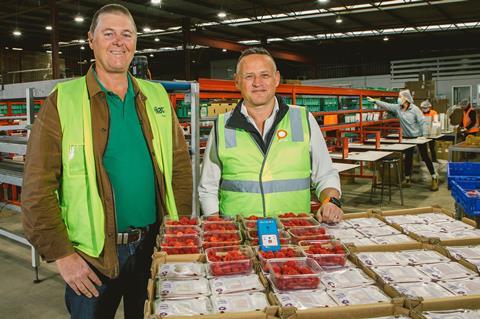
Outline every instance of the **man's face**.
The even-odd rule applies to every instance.
[[[269,56],[260,54],[253,54],[245,57],[240,61],[235,79],[236,87],[240,90],[246,106],[249,107],[257,107],[265,105],[273,101],[275,94],[276,87],[279,85],[280,77],[280,73],[275,68],[273,61]]]
[[[126,73],[133,58],[136,48],[136,42],[137,38],[133,22],[128,16],[120,13],[106,13],[99,16],[98,24],[93,34],[88,33],[90,47],[94,52],[97,69],[101,69],[109,73]]]

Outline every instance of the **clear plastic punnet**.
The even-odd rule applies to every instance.
[[[306,257],[313,258],[324,270],[335,268],[340,268],[345,266],[347,259],[348,254],[349,256],[349,251],[339,240],[333,239],[328,240],[303,240],[299,242],[299,244],[303,251]]]
[[[210,273],[214,276],[220,276],[233,275],[248,274],[252,272],[253,268],[253,262],[254,254],[250,247],[245,245],[241,245],[239,246],[211,247],[205,250],[205,254],[207,259],[207,266]]]
[[[269,277],[275,288],[281,291],[303,289],[317,289],[320,284],[320,278],[322,273],[322,269],[314,259],[302,257],[304,258],[301,258],[270,259],[267,263],[269,269],[270,275]]]

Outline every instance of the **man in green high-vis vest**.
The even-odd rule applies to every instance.
[[[280,74],[272,57],[268,51],[262,48],[251,48],[243,51],[238,60],[234,81],[243,98],[233,111],[219,115],[210,135],[205,154],[199,188],[199,195],[203,214],[208,215],[212,214],[274,217],[280,214],[290,212],[297,214],[310,212],[310,189],[312,184],[322,204],[316,215],[319,220],[327,222],[339,222],[343,215],[340,202],[340,183],[338,171],[334,169],[323,136],[315,119],[305,108],[286,104],[281,96],[275,95],[276,88],[280,81]]]
[[[89,43],[95,57],[95,63],[84,77],[60,83],[46,100],[34,124],[28,146],[22,195],[23,222],[26,235],[47,262],[55,261],[61,275],[66,283],[65,302],[72,318],[114,318],[118,305],[123,297],[125,318],[143,318],[143,309],[155,237],[163,216],[191,215],[192,191],[191,165],[187,145],[167,93],[162,85],[133,77],[127,70],[135,53],[137,36],[135,24],[129,10],[119,5],[105,5],[94,14],[88,35]]]

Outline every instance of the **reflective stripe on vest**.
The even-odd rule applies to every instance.
[[[69,239],[75,248],[92,257],[98,257],[103,250],[105,237],[105,220],[103,204],[99,195],[97,184],[93,143],[90,104],[85,77],[57,84],[57,106],[62,132],[62,172],[61,188],[58,193],[59,201],[63,219],[65,223]],[[147,98],[146,105],[149,122],[152,128],[155,159],[165,176],[167,209],[172,217],[178,217],[171,187],[172,159],[172,124],[170,103],[168,95],[161,85],[137,79],[140,89]],[[82,101],[78,101],[79,92],[82,97]]]
[[[310,155],[310,135],[306,108],[289,107],[289,110],[277,126],[266,156],[262,152],[252,137],[248,132],[238,129],[225,128],[225,124],[231,116],[231,111],[219,116],[217,123],[218,139],[218,156],[222,166],[222,179],[220,187],[220,211],[225,215],[255,215],[274,216],[284,212],[310,212],[310,174],[311,170]]]

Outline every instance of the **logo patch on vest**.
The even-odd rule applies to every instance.
[[[155,113],[164,115],[165,113],[165,108],[162,106],[158,106],[154,107],[154,109]]]
[[[288,135],[287,131],[282,129],[281,129],[279,130],[278,130],[276,134],[278,139],[280,140],[285,139]]]

